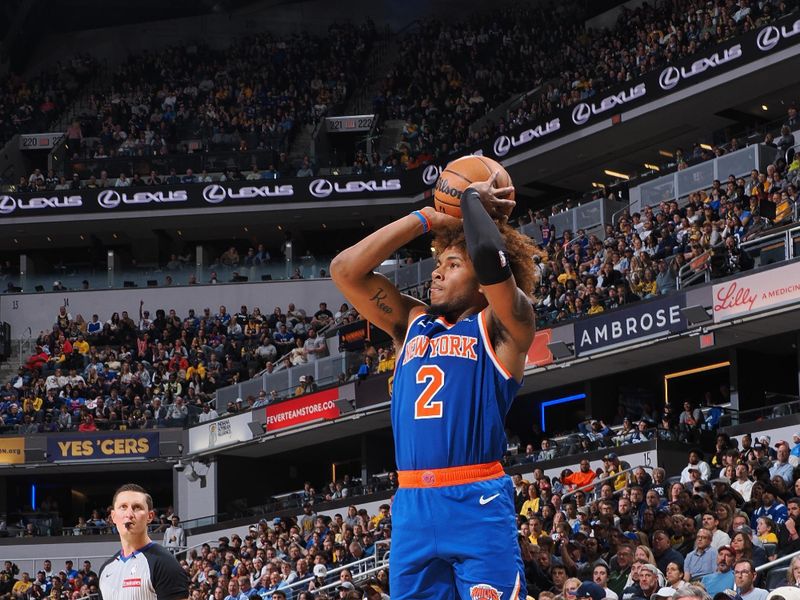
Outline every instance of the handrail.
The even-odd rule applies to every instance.
[[[211,544],[218,541],[219,537],[200,542],[191,546],[184,547],[175,553],[176,560],[179,555],[184,555],[188,556],[188,551],[199,548],[206,544]]]
[[[579,491],[584,492],[593,488],[602,483],[613,480],[624,474],[630,473],[639,468],[653,470],[656,468],[651,465],[637,465],[637,466],[626,469],[617,473],[598,480],[593,480],[590,484],[573,490],[567,493],[562,496],[562,501]],[[628,481],[625,487],[629,485]]]
[[[378,559],[378,545],[391,545],[391,540],[379,540],[375,542],[375,550],[374,554],[327,571],[326,577],[339,573],[345,570],[352,570],[352,567],[369,562],[375,562],[375,567],[366,570],[370,572],[384,568],[388,561],[384,559],[388,556],[388,552]],[[307,587],[309,580],[308,578],[292,584],[281,589],[293,591],[305,585]],[[340,586],[338,581],[320,588],[320,590],[329,589]],[[355,575],[362,575],[367,571],[360,571]]]
[[[712,253],[713,248],[719,247],[720,243],[716,246],[709,248],[699,255],[683,265],[679,268],[676,283],[678,291],[682,289],[687,285],[694,282],[700,275],[704,276],[707,282],[710,277],[710,272],[707,266]],[[701,264],[703,268],[698,268]],[[693,265],[698,264],[697,268]]]
[[[388,563],[384,563],[353,575],[353,579],[364,579],[368,576],[378,572],[386,568]],[[316,589],[315,592],[321,592],[330,590],[334,590],[339,587],[342,583],[341,581],[335,581],[331,583]],[[288,589],[287,587],[282,589]],[[328,574],[330,574],[329,570]]]
[[[85,560],[98,561],[102,562],[108,559],[109,555],[95,556],[86,556],[78,554],[68,556],[58,556],[54,557],[50,556],[40,558],[36,557],[13,558],[3,557],[3,561],[9,561],[18,566],[22,563],[29,562],[32,566],[30,570],[29,570],[32,575],[37,571],[37,564],[42,563],[46,560],[54,561],[69,560],[75,561],[76,563]],[[24,571],[25,569],[20,568],[20,572]]]
[[[18,342],[19,346],[19,357],[18,355],[19,366],[23,366],[24,362],[27,357],[25,356],[26,352],[32,352],[32,339],[33,341],[32,331],[31,327],[27,327],[23,332],[23,336],[19,338]]]
[[[800,556],[800,550],[799,550],[756,567],[756,572],[761,572],[772,568],[780,564],[790,561],[795,557]]]
[[[742,242],[740,246],[743,249],[754,247],[763,243],[768,242],[774,239],[785,238],[793,233],[800,231],[800,225],[795,225],[785,229],[781,229],[778,231],[767,233],[761,236]]]

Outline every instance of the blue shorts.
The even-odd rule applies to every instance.
[[[517,600],[526,598],[524,569],[519,547],[514,506],[514,489],[510,478],[504,475],[498,478],[466,484],[441,487],[397,489],[392,506],[392,538],[389,575],[392,600]]]

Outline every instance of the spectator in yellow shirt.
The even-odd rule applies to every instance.
[[[186,375],[185,377],[187,381],[193,379],[195,373],[199,375],[201,379],[205,379],[206,375],[206,371],[205,367],[203,363],[199,361],[194,361],[192,365],[186,370]]]
[[[379,513],[370,519],[369,529],[372,530],[378,528],[381,522],[390,520],[390,506],[387,504],[383,504],[379,506]]]
[[[600,301],[598,294],[592,294],[589,298],[590,305],[586,313],[590,315],[598,314],[604,312],[604,307]]]
[[[73,349],[77,349],[81,355],[88,355],[90,350],[90,346],[88,342],[86,342],[83,335],[79,334],[76,341],[73,344]]]
[[[390,372],[394,370],[395,364],[395,359],[393,351],[390,349],[381,349],[378,354],[379,360],[377,371],[379,373],[386,372]]]
[[[21,579],[15,583],[12,589],[12,596],[16,599],[23,600],[27,598],[27,593],[32,586],[32,582],[27,572],[23,572],[21,575]]]
[[[538,489],[535,484],[528,485],[528,499],[523,504],[519,514],[526,517],[530,518],[531,515],[539,512],[539,505],[540,501]]]

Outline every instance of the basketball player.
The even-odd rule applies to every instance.
[[[493,188],[497,173],[489,181],[471,184],[461,196],[462,221],[427,207],[394,221],[338,255],[331,264],[331,277],[361,315],[392,335],[397,351],[391,410],[399,485],[394,501],[390,583],[393,600],[424,599],[514,600],[525,598],[524,573],[518,545],[514,513],[514,488],[499,462],[506,447],[504,418],[521,384],[526,354],[534,335],[534,314],[527,295],[534,283],[531,241],[504,223],[515,202],[501,198],[514,188]],[[418,236],[429,231],[433,232],[437,263],[432,275],[430,306],[399,292],[387,279],[371,270]]]
[[[113,497],[112,520],[120,535],[121,550],[103,564],[98,575],[101,600],[184,600],[188,598],[189,577],[170,552],[163,547],[151,541],[148,535],[148,525],[155,519],[152,497],[141,487],[135,484],[126,484],[117,489]]]

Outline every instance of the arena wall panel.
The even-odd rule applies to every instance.
[[[312,315],[318,308],[319,302],[326,301],[329,307],[337,307],[345,300],[330,279],[314,279],[247,283],[126,289],[118,289],[3,295],[0,299],[0,320],[10,323],[13,339],[21,339],[29,326],[34,338],[43,330],[51,330],[60,307],[66,305],[73,318],[80,314],[89,322],[93,313],[105,320],[114,312],[128,311],[130,317],[137,321],[140,300],[144,300],[144,308],[154,316],[156,309],[162,308],[167,311],[174,308],[179,316],[185,317],[191,307],[200,316],[204,308],[209,307],[213,315],[217,313],[220,305],[225,305],[231,314],[235,313],[243,303],[251,309],[258,306],[263,314],[270,314],[277,305],[285,311],[287,305],[292,302]]]

